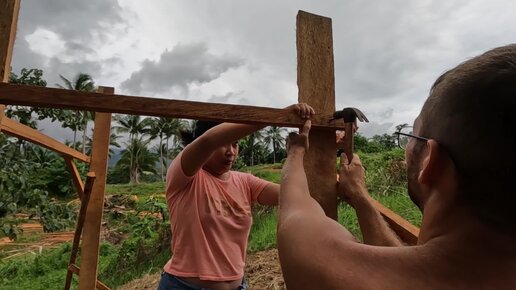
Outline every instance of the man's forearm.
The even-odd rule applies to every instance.
[[[310,195],[306,176],[303,163],[304,154],[304,150],[291,150],[282,170],[282,178],[280,188],[279,202],[280,204],[280,217],[290,214],[297,211],[303,211],[307,213],[324,215],[324,212],[320,206]]]
[[[356,211],[363,238],[365,244],[380,246],[402,246],[403,244],[395,233],[391,230],[389,226],[374,206],[369,195],[365,194],[360,198],[353,201],[353,206]]]

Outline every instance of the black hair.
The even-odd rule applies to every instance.
[[[197,120],[199,121],[195,121],[194,129],[192,130],[180,130],[180,138],[183,145],[184,146],[186,146],[210,129],[220,124],[221,124],[221,122],[217,122],[207,121]]]

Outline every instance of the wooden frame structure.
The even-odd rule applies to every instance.
[[[46,147],[63,155],[72,173],[74,183],[81,197],[84,190],[84,185],[75,166],[74,159],[90,164],[90,171],[95,173],[96,178],[92,188],[84,222],[81,257],[82,269],[71,267],[71,271],[79,274],[79,289],[88,290],[106,287],[97,283],[97,273],[101,223],[106,177],[111,121],[111,113],[120,113],[229,122],[296,127],[302,126],[303,120],[296,115],[282,109],[237,105],[219,104],[115,95],[113,88],[100,87],[98,93],[92,93],[40,87],[8,84],[10,66],[20,4],[20,0],[0,0],[0,58],[1,64],[0,103],[4,104],[96,111],[92,154],[91,158],[82,154],[39,132],[5,117],[3,113],[5,105],[0,105],[0,131]],[[299,101],[308,103],[317,111],[310,137],[310,150],[306,157],[304,164],[312,196],[321,204],[327,216],[337,219],[337,207],[335,173],[335,129],[343,129],[343,122],[329,122],[335,109],[334,69],[331,19],[300,11],[297,17],[297,33]],[[414,244],[417,240],[419,230],[395,213],[377,202],[376,207],[382,214],[393,230],[407,243]]]

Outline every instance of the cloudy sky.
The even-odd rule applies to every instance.
[[[179,0],[88,0],[22,0],[17,37],[12,65],[14,73],[19,73],[21,68],[41,68],[50,87],[59,82],[59,74],[71,79],[79,72],[91,74],[97,85],[114,86],[117,93],[133,95],[224,103],[231,103],[273,107],[284,107],[297,101],[295,23],[297,11],[302,10],[332,18],[333,28],[337,107],[354,106],[362,109],[372,122],[367,126],[361,126],[361,133],[367,136],[392,131],[396,124],[411,123],[417,115],[433,81],[446,70],[469,58],[494,47],[516,42],[516,1],[508,0],[401,1],[325,0],[312,1],[298,0],[279,1]],[[48,134],[59,135],[57,130]]]

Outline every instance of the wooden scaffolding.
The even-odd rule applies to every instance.
[[[101,223],[103,209],[108,158],[108,151],[111,128],[111,113],[118,113],[165,117],[280,126],[285,127],[301,127],[304,121],[296,115],[282,109],[239,105],[208,103],[119,95],[114,94],[114,89],[109,87],[99,87],[98,92],[94,93],[32,86],[8,84],[13,49],[20,6],[20,0],[0,0],[0,78],[0,131],[37,144],[61,154],[65,159],[80,197],[90,202],[80,209],[85,212],[83,220],[79,219],[75,237],[80,237],[82,231],[81,270],[72,263],[69,271],[79,275],[79,290],[109,289],[97,280],[97,273]],[[312,121],[312,129],[310,133],[310,149],[305,158],[304,164],[311,194],[322,206],[327,216],[337,220],[337,202],[335,172],[336,157],[335,130],[343,129],[343,122],[329,122],[335,109],[334,70],[332,28],[332,19],[299,11],[297,18],[297,48],[298,74],[297,81],[299,89],[298,101],[308,103],[316,110],[317,114]],[[74,150],[54,139],[6,117],[4,113],[5,105],[14,105],[81,110],[95,112],[93,144],[91,157]],[[408,244],[416,244],[419,229],[377,202],[376,207],[382,214],[393,230]],[[75,160],[89,163],[88,198],[83,197],[85,186],[75,165]]]

